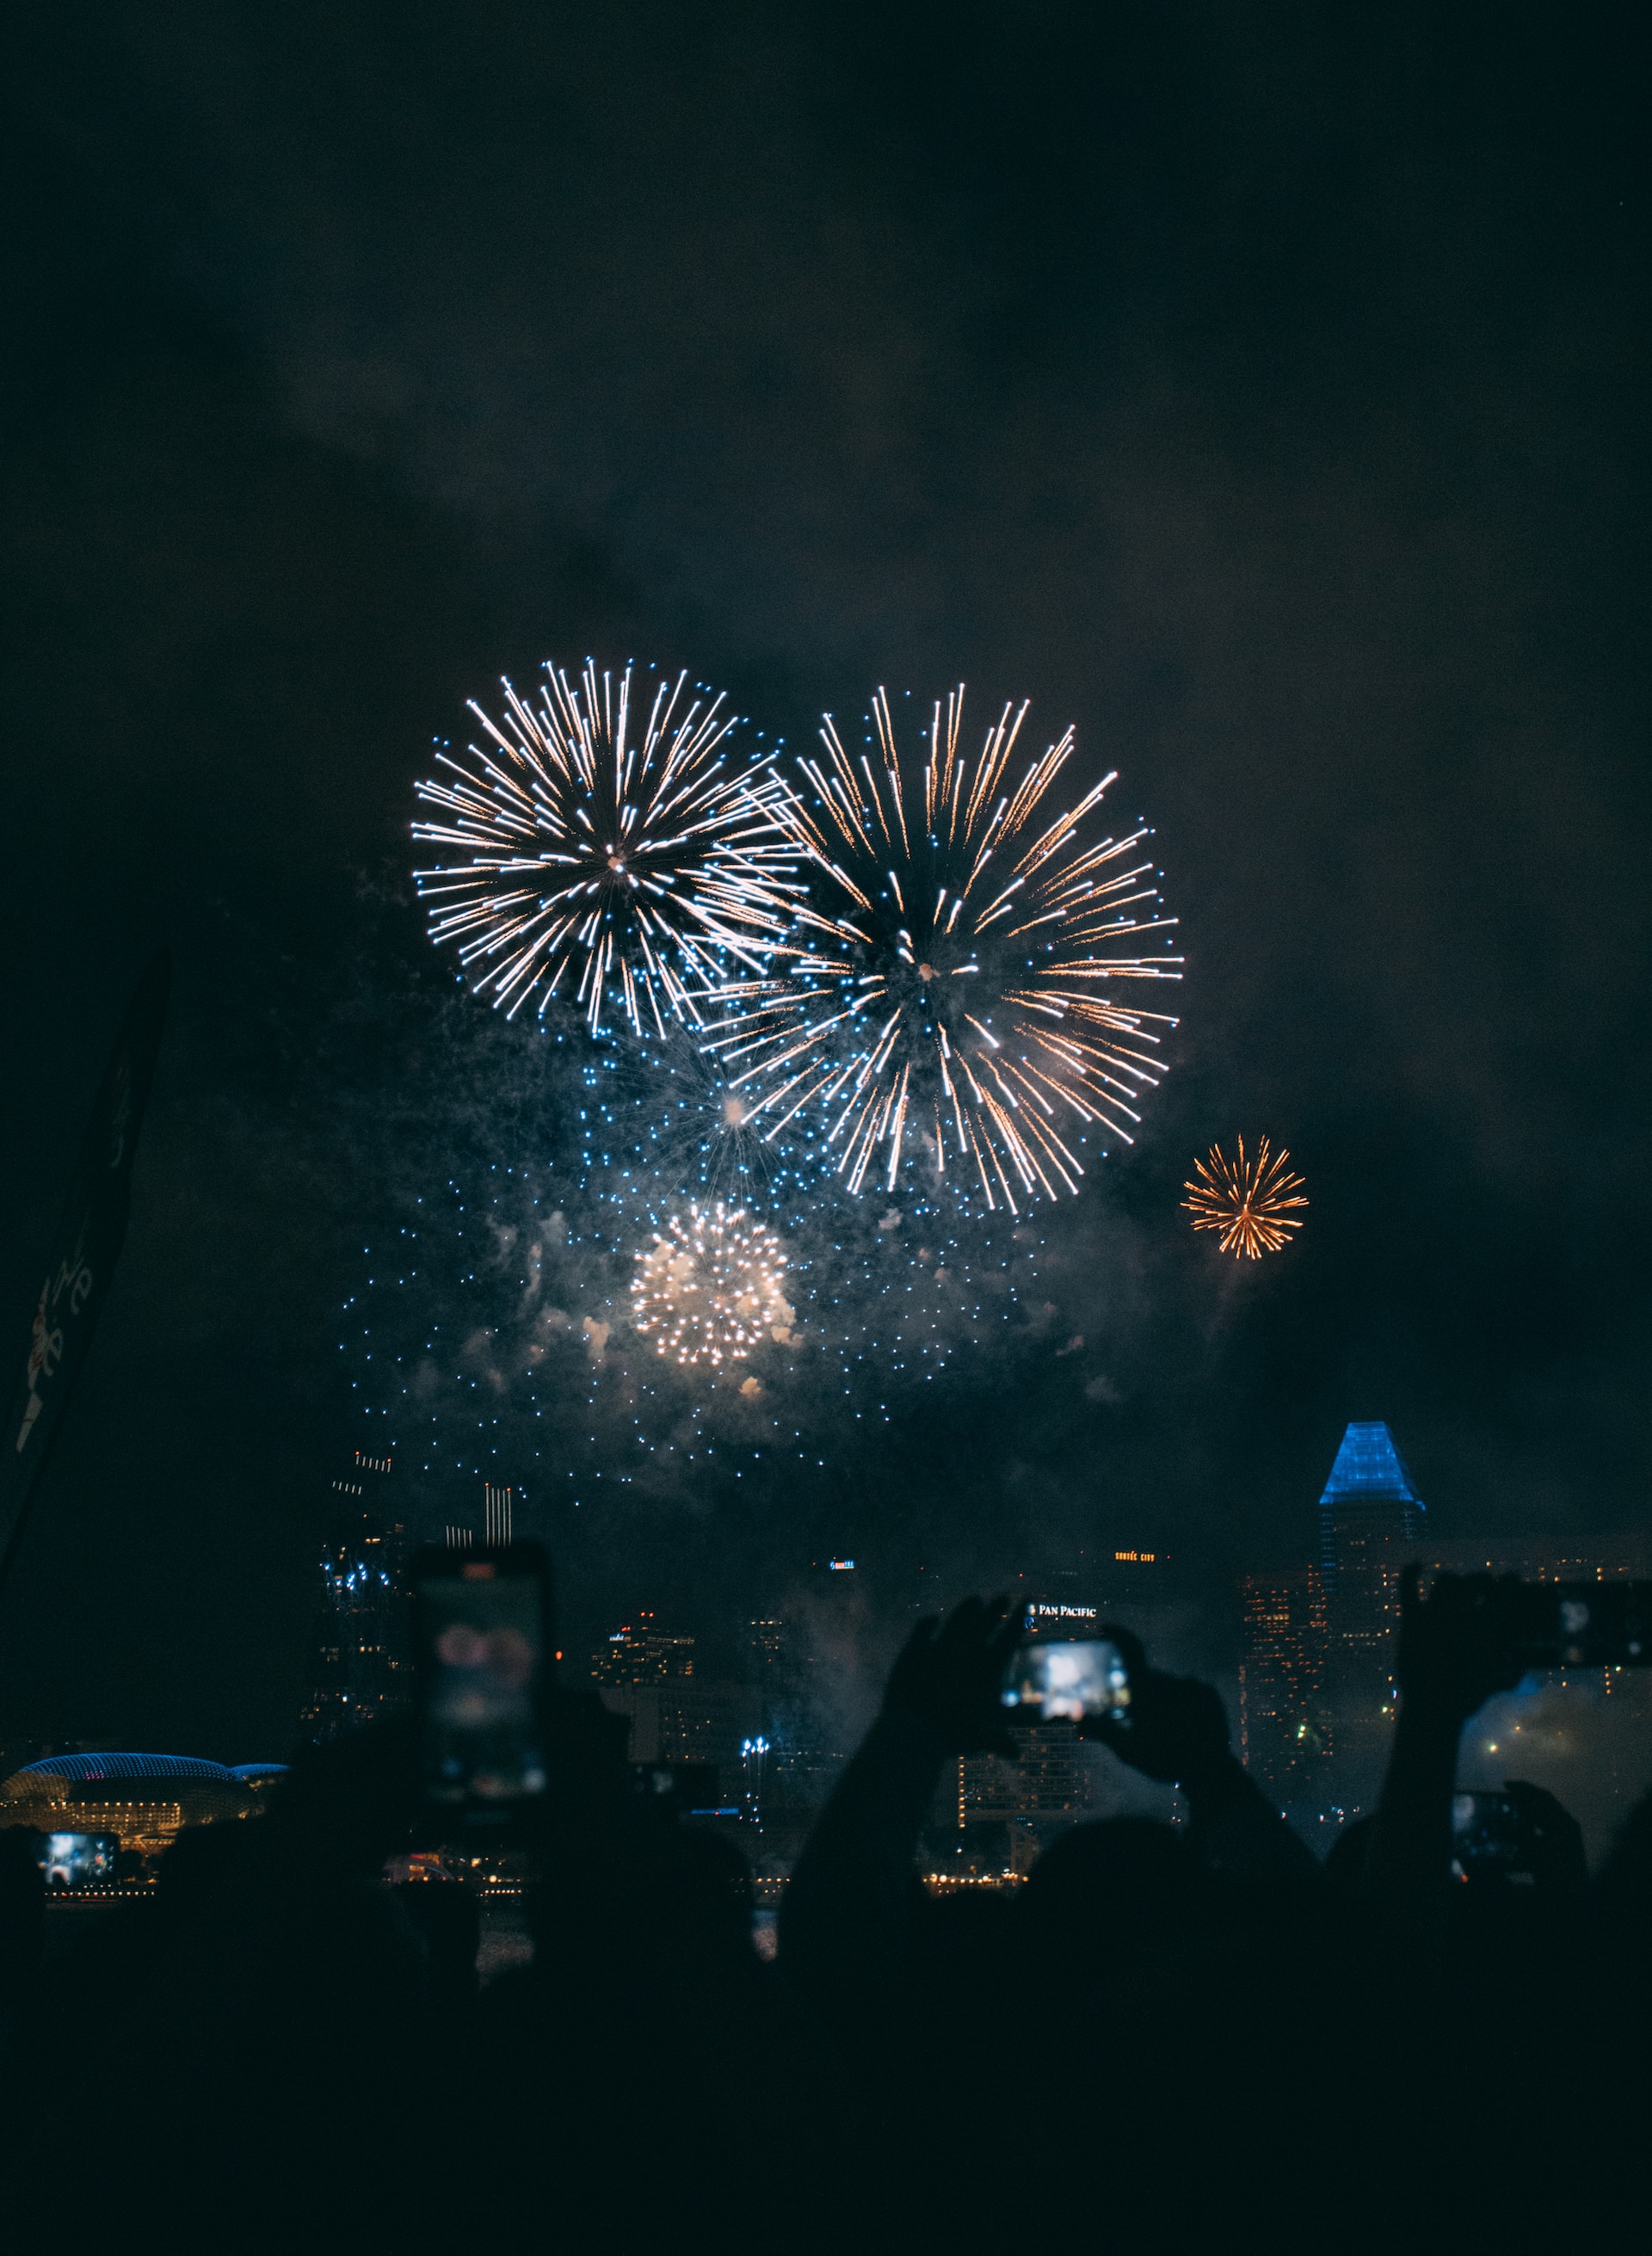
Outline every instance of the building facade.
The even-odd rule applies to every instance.
[[[1347,1779],[1346,1794],[1364,1804],[1374,1796],[1387,1754],[1397,1701],[1393,1674],[1401,1572],[1408,1563],[1420,1559],[1426,1539],[1426,1511],[1385,1422],[1366,1421],[1348,1425],[1319,1502],[1319,1569],[1326,1592],[1326,1692],[1338,1730],[1338,1765]]]
[[[1319,1802],[1330,1796],[1330,1766],[1335,1753],[1334,1721],[1327,1688],[1328,1625],[1324,1580],[1317,1566],[1249,1572],[1239,1578],[1243,1641],[1239,1672],[1239,1738],[1241,1760],[1278,1803]]]
[[[356,1452],[353,1464],[331,1483],[328,1496],[330,1523],[319,1564],[320,1586],[308,1679],[300,1715],[301,1733],[314,1742],[325,1742],[408,1705],[412,1696],[406,1530],[394,1506],[392,1460]]]
[[[742,1742],[761,1729],[759,1706],[746,1686],[706,1677],[699,1666],[694,1637],[665,1632],[653,1611],[642,1611],[611,1632],[591,1657],[590,1674],[606,1707],[626,1719],[631,1760],[712,1766],[725,1785],[740,1773]]]

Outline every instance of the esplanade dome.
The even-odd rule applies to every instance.
[[[42,1758],[10,1775],[0,1786],[0,1827],[29,1826],[42,1831],[99,1833],[116,1836],[123,1848],[150,1854],[163,1848],[184,1827],[252,1815],[265,1806],[265,1790],[281,1766],[256,1763],[232,1768],[206,1759],[138,1752],[66,1753]]]

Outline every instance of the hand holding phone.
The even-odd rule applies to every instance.
[[[1501,1791],[1460,1791],[1451,1797],[1452,1874],[1457,1880],[1479,1887],[1541,1890],[1547,1898],[1583,1900],[1588,1893],[1588,1872],[1580,1826],[1553,1794],[1524,1781],[1507,1780]]]
[[[1169,1674],[1149,1667],[1140,1640],[1122,1626],[1105,1625],[1095,1643],[1107,1647],[1110,1674],[1121,1669],[1128,1700],[1119,1700],[1115,1682],[1112,1698],[1090,1705],[1075,1720],[1079,1737],[1098,1740],[1126,1764],[1156,1782],[1178,1784],[1194,1794],[1214,1792],[1232,1766],[1227,1713],[1215,1688],[1197,1679]]]
[[[1431,1729],[1454,1731],[1496,1693],[1514,1688],[1525,1665],[1514,1654],[1523,1590],[1515,1576],[1437,1574],[1424,1597],[1418,1565],[1405,1566],[1400,1578],[1400,1624],[1393,1668],[1411,1721],[1426,1720]]]
[[[1133,1695],[1131,1675],[1124,1653],[1112,1637],[1091,1639],[1029,1639],[1018,1646],[1010,1658],[1000,1694],[1002,1706],[1019,1712],[1020,1721],[1045,1724],[1058,1720],[1103,1719],[1119,1727],[1129,1724]]]
[[[935,1731],[949,1753],[1009,1751],[999,1710],[1006,1660],[1018,1633],[1006,1596],[966,1598],[942,1621],[932,1617],[918,1623],[894,1663],[885,1692],[885,1710],[918,1718]]]
[[[39,1842],[39,1858],[44,1885],[49,1889],[72,1889],[114,1880],[119,1843],[116,1836],[68,1832],[55,1832],[44,1835]]]
[[[1516,1660],[1529,1668],[1652,1667],[1652,1583],[1625,1579],[1606,1583],[1521,1583],[1511,1599],[1511,1641]]]
[[[539,1546],[525,1543],[478,1550],[426,1549],[413,1562],[414,1632],[422,1771],[427,1801],[467,1825],[502,1826],[547,1790],[546,1708],[552,1636],[548,1566]]]

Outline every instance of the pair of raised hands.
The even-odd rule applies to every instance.
[[[885,1710],[919,1718],[935,1732],[947,1753],[1014,1752],[1001,1695],[1010,1659],[1022,1635],[1019,1613],[1002,1594],[989,1600],[971,1597],[942,1620],[934,1616],[918,1623],[893,1666],[885,1693]],[[1133,1768],[1156,1780],[1194,1787],[1229,1761],[1229,1724],[1220,1697],[1210,1684],[1150,1669],[1140,1642],[1126,1630],[1106,1626],[1097,1631],[1119,1648],[1129,1674],[1132,1698],[1127,1724],[1103,1717],[1085,1717],[1076,1726],[1081,1737],[1098,1740]]]

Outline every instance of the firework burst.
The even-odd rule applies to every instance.
[[[1218,1146],[1212,1146],[1207,1160],[1195,1160],[1197,1181],[1188,1181],[1183,1187],[1193,1195],[1181,1203],[1192,1215],[1194,1230],[1218,1230],[1220,1249],[1239,1258],[1260,1258],[1263,1253],[1281,1250],[1302,1223],[1290,1210],[1308,1206],[1306,1195],[1291,1195],[1302,1190],[1303,1177],[1285,1172],[1289,1152],[1271,1155],[1268,1138],[1262,1136],[1253,1154],[1247,1156],[1242,1136],[1236,1139],[1237,1157],[1230,1160]]]
[[[780,1239],[766,1225],[719,1202],[672,1215],[650,1247],[638,1251],[631,1294],[632,1323],[660,1355],[684,1365],[717,1365],[748,1354],[767,1338],[788,1340],[794,1314],[783,1295],[787,1258]]]
[[[736,970],[761,972],[789,917],[791,849],[775,820],[781,789],[767,760],[730,770],[723,750],[736,717],[724,713],[723,698],[688,694],[686,674],[658,686],[639,736],[630,666],[617,680],[588,662],[577,686],[550,663],[535,705],[505,684],[503,726],[471,702],[488,742],[439,758],[448,777],[419,783],[418,798],[446,819],[414,824],[414,837],[459,851],[456,857],[414,875],[436,941],[457,941],[460,962],[477,989],[512,1018],[533,998],[541,1016],[559,994],[574,1003],[597,1033],[606,1010],[618,1010],[636,1031],[664,1032],[668,1019],[700,1024],[697,995]]]
[[[1029,1201],[1077,1192],[1084,1169],[1075,1146],[1092,1134],[1133,1140],[1141,1098],[1161,1079],[1160,1033],[1176,1021],[1115,998],[1124,983],[1179,978],[1179,957],[1139,954],[1147,935],[1168,933],[1141,829],[1097,837],[1093,819],[1115,775],[1055,813],[1050,797],[1075,749],[1070,730],[1013,780],[1009,773],[1027,705],[1006,709],[973,761],[959,753],[964,689],[935,706],[923,758],[901,761],[886,693],[874,697],[867,752],[851,759],[830,716],[821,733],[826,756],[800,762],[814,805],[784,784],[777,814],[809,891],[798,909],[786,972],[730,982],[727,1012],[707,1040],[753,1122],[778,1135],[800,1114],[812,1115],[830,1161],[850,1189],[894,1192],[909,1169],[923,1189],[1016,1213]]]

